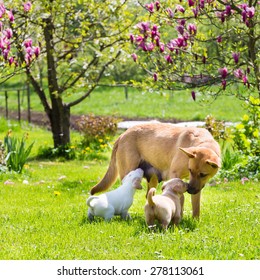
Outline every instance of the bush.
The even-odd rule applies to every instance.
[[[7,155],[5,159],[6,165],[10,172],[10,170],[12,170],[16,172],[21,173],[24,166],[29,156],[34,143],[30,144],[26,149],[26,141],[28,137],[28,134],[25,134],[22,139],[18,139],[14,137],[11,136],[11,132],[10,130],[4,139],[4,144]]]
[[[76,151],[75,147],[69,144],[68,144],[64,146],[60,146],[56,148],[45,146],[40,147],[38,151],[37,157],[40,159],[54,159],[58,158],[60,161],[71,160],[72,160],[76,158]]]

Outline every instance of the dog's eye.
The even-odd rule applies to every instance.
[[[207,176],[207,174],[201,173],[200,174],[201,179],[202,178]]]

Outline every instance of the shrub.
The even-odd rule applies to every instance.
[[[28,137],[27,133],[21,138],[23,139],[18,139],[14,137],[11,136],[11,132],[10,130],[4,139],[4,142],[5,148],[7,155],[5,159],[6,163],[7,168],[8,167],[9,171],[12,170],[16,172],[21,173],[24,166],[29,156],[34,143],[30,144],[26,149],[26,141]]]
[[[115,134],[117,130],[117,125],[118,121],[116,118],[108,116],[95,116],[92,114],[87,116],[83,116],[76,122],[80,132],[83,136],[82,144],[87,147],[88,145],[89,147],[91,143],[95,143],[98,145],[103,144],[107,142],[107,136],[115,135]]]
[[[40,147],[38,151],[37,157],[40,159],[54,159],[58,158],[60,161],[67,160],[72,160],[76,158],[76,151],[75,147],[69,144],[68,144],[64,146],[60,146],[56,148],[45,146]]]

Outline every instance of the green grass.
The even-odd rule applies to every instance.
[[[207,115],[212,114],[217,120],[235,121],[239,121],[245,111],[242,106],[243,102],[232,96],[224,96],[220,97],[215,101],[210,103],[205,101],[202,96],[198,95],[195,103],[191,97],[190,90],[185,91],[167,92],[161,94],[154,92],[145,92],[135,89],[129,89],[129,96],[127,100],[125,99],[124,88],[99,87],[93,92],[90,97],[78,105],[72,108],[72,114],[79,114],[79,115],[92,113],[96,115],[112,115],[120,117],[137,118],[150,118],[188,120],[204,120]],[[31,102],[31,107],[33,111],[44,111],[37,96],[32,91]],[[10,92],[8,100],[10,108],[17,110],[17,97],[16,92]],[[22,109],[27,111],[27,105],[26,92],[21,93]],[[77,95],[75,92],[75,95],[63,97],[65,101],[74,100]],[[0,104],[5,104],[4,96],[4,92],[0,92]]]
[[[106,170],[110,153],[106,153],[107,159],[100,160],[55,162],[31,160],[21,175],[13,173],[0,174],[0,259],[4,260],[25,259],[71,259],[132,259],[136,260],[199,259],[219,260],[240,259],[260,259],[260,235],[259,228],[260,206],[259,183],[250,181],[243,185],[239,182],[221,183],[214,187],[206,186],[202,194],[202,210],[200,221],[194,221],[191,217],[190,195],[186,194],[184,218],[178,228],[171,228],[166,232],[158,231],[150,232],[145,224],[144,214],[145,194],[146,186],[143,180],[144,189],[136,192],[134,202],[130,210],[133,219],[129,221],[123,221],[116,217],[108,223],[99,218],[90,224],[86,217],[87,207],[85,202],[91,187],[99,180]],[[36,155],[38,148],[46,142],[51,142],[51,135],[38,128],[24,126],[15,132],[20,135],[29,130],[29,138],[35,141],[32,156]],[[4,130],[0,132],[0,140],[4,135]],[[13,184],[5,184],[7,180]],[[77,133],[72,136],[78,138]]]

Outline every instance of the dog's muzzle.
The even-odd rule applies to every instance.
[[[196,194],[200,192],[200,189],[197,189],[193,188],[189,183],[188,186],[187,192],[190,194]]]

